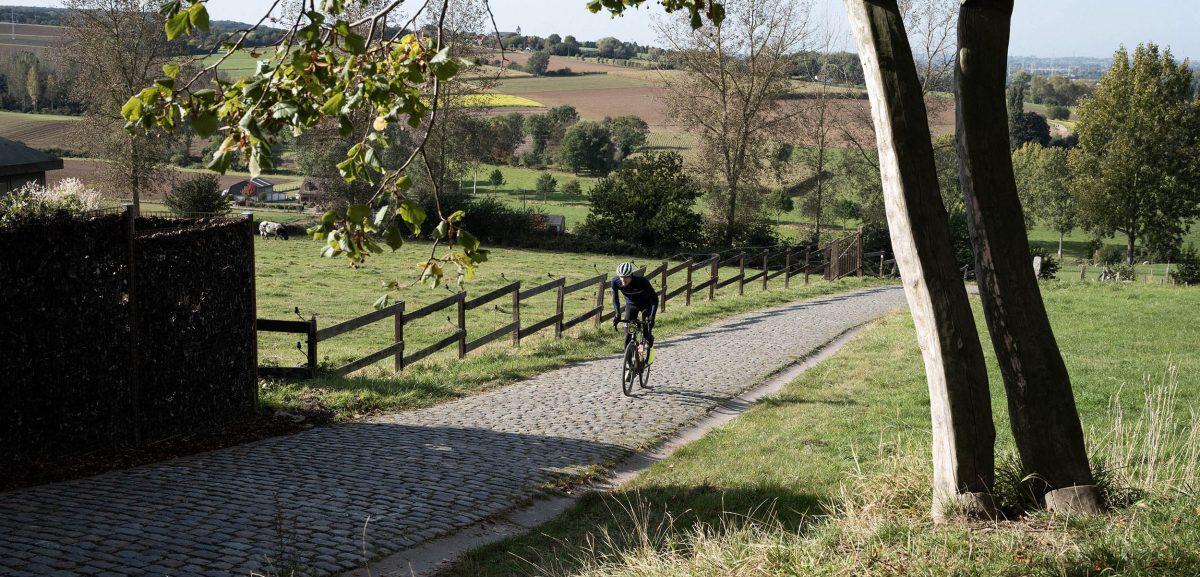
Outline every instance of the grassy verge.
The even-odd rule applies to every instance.
[[[1186,415],[1197,400],[1197,359],[1190,352],[1200,330],[1178,312],[1196,309],[1200,292],[1164,287],[1059,285],[1048,288],[1045,298],[1072,377],[1094,465],[1104,464],[1106,479],[1136,501],[1133,506],[1087,520],[1036,514],[1013,521],[935,525],[929,522],[928,402],[923,370],[910,318],[904,312],[882,320],[835,357],[811,370],[734,421],[687,446],[611,495],[590,494],[564,515],[527,535],[476,551],[457,564],[451,575],[882,575],[1070,575],[1194,575],[1200,571],[1200,499],[1193,494],[1200,440],[1196,418]],[[1000,377],[993,361],[990,367],[999,456],[1013,453]],[[1138,334],[1136,345],[1122,336]]]
[[[379,411],[392,411],[423,406],[485,390],[527,376],[578,361],[618,353],[619,339],[610,331],[585,323],[556,341],[549,330],[524,340],[516,349],[505,338],[457,360],[452,347],[399,373],[392,372],[390,362],[383,362],[345,378],[329,376],[306,382],[264,382],[261,398],[268,406],[292,409],[322,407],[343,418]],[[374,257],[365,269],[354,271],[337,259],[317,259],[315,242],[256,240],[259,318],[293,319],[296,306],[306,315],[316,312],[321,328],[369,312],[375,299],[383,292],[380,283],[391,278],[413,281],[412,264],[427,254],[428,246],[413,242],[394,255]],[[720,290],[712,302],[697,294],[690,308],[675,300],[661,316],[656,335],[669,336],[742,312],[811,297],[881,284],[879,280],[851,278],[829,283],[814,277],[808,286],[798,277],[787,290],[779,278],[764,292],[759,284],[748,285],[740,298],[734,284]],[[548,281],[551,272],[572,282],[606,272],[624,257],[601,255],[564,255],[554,252],[499,249],[467,287],[469,295],[477,295],[520,279],[526,288]],[[392,343],[392,322],[385,321],[321,342],[318,348],[321,365],[334,368]],[[503,298],[467,314],[468,338],[473,340],[511,322],[511,300]],[[414,351],[444,337],[453,329],[446,314],[432,315],[405,326],[406,349]],[[305,354],[295,349],[296,335],[260,334],[260,363],[292,365],[302,362]],[[522,302],[521,319],[527,325],[554,314],[555,300],[553,291]],[[416,286],[392,293],[411,310],[447,296],[448,292]],[[564,309],[569,318],[594,307],[595,291],[585,290],[567,296]],[[722,279],[736,271],[722,270]],[[658,263],[633,261],[653,267]]]

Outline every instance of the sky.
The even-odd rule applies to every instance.
[[[1009,54],[1016,56],[1085,56],[1107,58],[1121,45],[1131,48],[1140,43],[1151,42],[1170,47],[1177,58],[1190,57],[1194,61],[1200,60],[1200,34],[1196,33],[1200,18],[1200,3],[1190,0],[1051,0],[1047,1],[1017,0],[1014,7]],[[582,41],[611,36],[644,44],[656,44],[650,15],[662,15],[661,7],[653,0],[626,16],[614,19],[604,14],[592,14],[586,10],[586,0],[490,0],[497,26],[503,31],[513,31],[519,26],[524,34],[574,36]],[[208,0],[209,10],[213,18],[247,22],[256,21],[270,4],[268,0]],[[817,21],[833,23],[843,35],[844,49],[853,51],[853,43],[844,31],[848,29],[842,0],[812,0]],[[58,6],[58,0],[15,0],[21,5]],[[406,4],[416,4],[418,0],[408,0]]]

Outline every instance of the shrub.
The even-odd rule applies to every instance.
[[[214,174],[199,174],[194,177],[181,181],[173,185],[171,191],[164,196],[164,203],[171,212],[178,215],[196,214],[225,213],[231,205],[231,200],[229,196],[222,193],[219,188],[219,177]]]
[[[75,215],[100,208],[101,196],[96,190],[86,188],[80,180],[73,178],[67,178],[50,187],[44,187],[37,183],[29,183],[6,194],[0,194],[0,225],[8,225],[23,221]]]
[[[1095,250],[1093,257],[1093,261],[1097,264],[1113,265],[1119,262],[1125,260],[1125,251],[1124,247],[1106,244]]]
[[[1049,250],[1039,247],[1031,251],[1033,257],[1042,257],[1042,263],[1038,278],[1041,280],[1051,280],[1055,279],[1057,271],[1059,270],[1060,266],[1057,260]]]
[[[1070,110],[1068,107],[1060,105],[1054,105],[1047,107],[1047,117],[1051,119],[1062,120],[1067,120],[1070,116]]]
[[[564,184],[562,190],[563,195],[568,196],[578,196],[582,195],[582,188],[578,180],[573,179]]]
[[[492,171],[489,176],[488,182],[494,187],[498,187],[504,184],[505,180],[503,174],[500,169],[497,168]]]
[[[1179,261],[1176,265],[1174,270],[1170,273],[1173,282],[1191,285],[1200,283],[1200,256],[1194,244],[1189,244],[1187,248],[1182,251],[1179,257]]]

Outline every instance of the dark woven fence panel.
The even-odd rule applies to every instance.
[[[0,448],[0,467],[15,463],[45,459],[52,456],[102,450],[126,443],[132,436],[131,399],[128,381],[130,358],[127,260],[128,256],[123,219],[115,215],[82,220],[62,219],[0,230]]]
[[[148,442],[187,433],[251,411],[256,401],[254,307],[253,233],[251,221],[139,219],[137,279],[140,417],[144,437]]]

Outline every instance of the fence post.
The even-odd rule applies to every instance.
[[[879,271],[879,278],[884,278],[884,265],[886,252],[881,252],[880,256]]]
[[[858,266],[857,276],[863,277],[864,273],[863,252],[863,227],[860,225],[857,235],[857,268]]]
[[[667,283],[668,277],[667,273],[669,266],[669,260],[664,260],[662,264],[663,270],[660,286],[660,292],[659,296],[660,298],[659,311],[666,311],[667,301],[667,294],[668,288]]]
[[[785,266],[784,277],[785,289],[790,288],[791,262],[792,251],[785,251]]]
[[[839,239],[834,238],[829,245],[829,257],[826,263],[824,276],[826,280],[832,280],[838,277],[840,272],[838,264],[840,260]]]
[[[805,257],[804,272],[804,284],[806,287],[809,283],[810,265],[811,249],[806,247]]]
[[[458,292],[457,309],[457,317],[459,333],[458,346],[458,358],[463,359],[466,353],[467,332],[466,327],[466,317],[465,300],[466,292]]]
[[[396,353],[394,359],[394,368],[397,373],[403,370],[404,345],[403,322],[403,316],[405,304],[402,300],[394,317],[394,339],[396,343],[400,343],[400,347]]]
[[[251,268],[250,276],[252,283],[250,288],[251,312],[251,334],[254,335],[251,344],[253,350],[254,366],[254,389],[253,400],[249,409],[253,410],[258,406],[259,396],[258,377],[257,373],[258,369],[257,306],[256,289],[254,285],[255,273],[254,269],[255,265],[254,244],[255,233],[253,223],[253,213],[249,211],[244,211],[240,214],[246,222],[250,241],[250,256],[249,261]]]
[[[317,347],[318,343],[317,336],[317,318],[316,314],[312,314],[309,323],[307,335],[307,363],[310,373],[310,378],[315,378],[317,370]]]
[[[768,269],[769,249],[764,249],[763,258],[763,266],[762,270],[763,278],[762,282],[763,286],[763,291],[766,291],[768,286]]]
[[[693,275],[692,264],[693,266],[693,260],[690,256],[686,263],[687,267],[685,296],[685,306],[690,306],[692,297]]]
[[[515,328],[512,339],[514,346],[519,347],[520,345],[520,295],[520,281],[517,281],[514,287],[512,295],[512,320],[515,324]]]
[[[744,295],[745,275],[745,251],[739,253],[739,277],[738,281],[739,291],[739,296]]]
[[[601,318],[603,314],[604,300],[604,294],[606,286],[607,277],[602,276],[597,287],[596,306],[600,308],[600,311],[596,314],[595,319],[594,326],[598,328],[601,324]]]
[[[132,203],[122,203],[124,210],[125,229],[128,254],[128,296],[130,331],[129,343],[130,355],[130,366],[129,373],[130,383],[132,434],[134,446],[141,446],[140,396],[140,383],[138,365],[139,354],[138,337],[139,333],[138,324],[136,258],[136,220],[138,213],[137,206]]]
[[[558,319],[555,325],[555,338],[560,340],[562,333],[563,321],[564,301],[565,277],[562,278],[557,290],[556,309],[556,313]]]
[[[719,278],[719,273],[718,269],[720,256],[717,254],[712,256],[709,290],[708,300],[711,301],[715,299],[715,291]]]
[[[1082,263],[1080,267],[1080,273],[1079,278],[1080,282],[1085,280],[1085,276],[1087,265],[1086,263]]]

